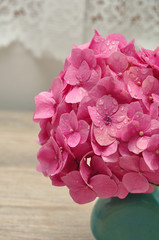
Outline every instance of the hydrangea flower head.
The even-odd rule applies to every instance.
[[[125,37],[120,34],[110,34],[104,39],[96,30],[93,39],[88,43],[74,47],[65,62],[64,69],[53,81],[50,90],[39,93],[35,98],[36,109],[34,113],[33,120],[40,125],[39,139],[38,142],[41,146],[37,155],[38,162],[37,166],[37,170],[50,179],[55,186],[66,186],[69,190],[70,195],[75,202],[82,204],[92,201],[97,197],[104,198],[114,197],[125,198],[128,193],[150,193],[155,189],[154,185],[159,185],[159,47],[154,50],[155,51],[146,49],[136,50],[134,40],[128,43]]]

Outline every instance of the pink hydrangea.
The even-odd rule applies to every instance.
[[[54,186],[67,186],[72,199],[79,204],[83,204],[92,201],[97,197],[104,198],[114,197],[125,198],[128,193],[151,193],[154,189],[154,185],[159,185],[159,47],[154,50],[143,49],[135,50],[134,40],[128,43],[125,37],[120,34],[110,34],[104,39],[96,30],[91,42],[79,46],[75,46],[66,60],[63,71],[53,80],[51,88],[47,91],[39,93],[35,98],[36,109],[34,113],[33,120],[39,124],[40,128],[38,143],[41,145],[37,155],[38,162],[37,166],[37,170],[49,178]]]

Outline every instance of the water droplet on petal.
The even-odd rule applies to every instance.
[[[104,103],[103,99],[99,99],[98,103],[99,105],[103,105]]]
[[[117,127],[118,130],[120,130],[122,126],[121,124],[118,124]]]
[[[120,122],[122,121],[124,116],[120,115],[122,116],[119,116],[117,117],[117,121]]]
[[[126,124],[127,123],[129,119],[127,120],[126,118],[123,122]]]

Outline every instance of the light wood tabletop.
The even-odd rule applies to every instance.
[[[37,162],[36,155],[39,148],[35,141],[37,137],[39,129],[37,125],[32,122],[32,112],[14,112],[0,111],[0,240],[65,240],[63,239],[71,240],[94,240],[90,228],[90,216],[94,203],[95,202],[84,205],[79,205],[73,202],[69,195],[67,187],[56,187],[52,186],[49,178],[45,178],[42,174],[36,172],[36,164]]]

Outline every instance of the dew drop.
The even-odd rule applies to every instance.
[[[117,119],[118,122],[121,122],[122,121],[124,116],[118,116]]]
[[[122,111],[124,111],[125,107],[124,109],[124,106],[121,106],[120,109]]]
[[[99,99],[98,103],[99,105],[103,105],[104,103],[103,99]]]
[[[129,118],[128,120],[126,119],[123,121],[126,125],[127,121],[129,121]]]

